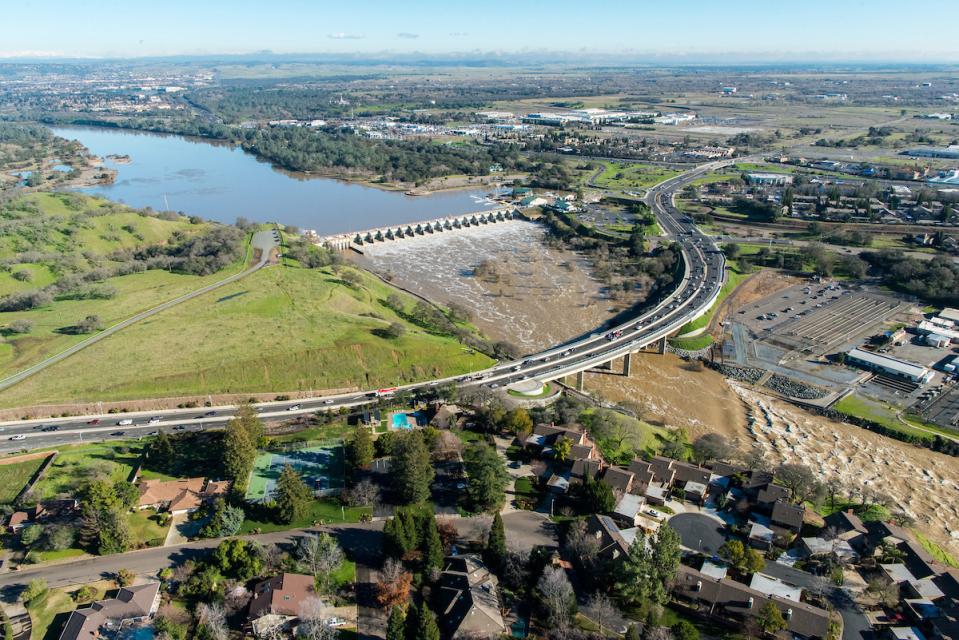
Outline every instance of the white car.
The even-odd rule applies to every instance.
[[[26,435],[22,434],[18,434],[9,438],[9,440],[16,441],[26,440]]]
[[[118,421],[117,425],[120,426],[126,426],[134,424],[132,419],[123,419]]]
[[[293,405],[287,408],[287,411],[296,411],[300,409],[301,408],[300,405],[296,404],[298,405]]]
[[[346,621],[340,618],[336,617],[332,617],[326,620],[326,625],[333,628],[339,627],[345,625]]]
[[[334,400],[332,399],[328,399],[324,401],[324,404],[329,405],[334,404]]]
[[[649,515],[655,518],[659,518],[663,515],[661,513],[653,509],[648,509],[647,512]]]
[[[149,418],[148,424],[152,425],[160,422],[160,418],[156,416]]]

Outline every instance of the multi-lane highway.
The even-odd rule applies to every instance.
[[[703,174],[729,164],[725,161],[707,164],[663,182],[650,189],[646,199],[664,232],[681,250],[683,257],[683,274],[674,290],[651,309],[620,325],[515,361],[501,363],[489,369],[458,377],[429,381],[398,387],[396,392],[426,390],[449,383],[462,387],[498,388],[530,378],[542,381],[553,380],[584,371],[641,349],[676,332],[682,325],[703,315],[715,302],[723,285],[725,261],[717,246],[674,206],[673,197],[676,191]],[[173,409],[160,411],[17,421],[0,423],[0,451],[41,448],[82,441],[149,436],[161,431],[195,430],[222,427],[235,412],[234,406],[197,409]],[[267,402],[256,406],[263,419],[279,419],[326,410],[360,406],[375,401],[377,392],[351,393],[299,400]]]

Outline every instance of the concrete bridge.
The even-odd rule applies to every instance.
[[[336,250],[347,250],[351,248],[379,242],[386,242],[421,236],[458,231],[467,228],[512,220],[520,217],[519,210],[514,206],[502,206],[494,209],[445,217],[426,221],[401,224],[348,233],[326,236],[313,236],[311,239],[314,244]]]

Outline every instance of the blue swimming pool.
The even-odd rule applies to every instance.
[[[412,424],[410,423],[409,418],[406,413],[395,413],[392,417],[392,425],[393,429],[404,429],[408,430],[412,428]]]

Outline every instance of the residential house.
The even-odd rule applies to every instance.
[[[140,493],[138,504],[138,509],[147,509],[166,510],[174,514],[191,512],[196,510],[207,501],[217,497],[222,497],[227,495],[231,486],[230,481],[213,481],[205,478],[197,477],[187,479],[166,481],[158,480],[141,480],[138,486]]]
[[[619,467],[608,467],[603,475],[601,481],[612,489],[615,495],[620,496],[630,492],[633,482],[634,477],[633,473],[626,469]]]
[[[444,637],[452,639],[481,638],[497,637],[508,632],[501,613],[497,594],[498,580],[481,561],[476,554],[447,557],[437,588],[437,617]]]
[[[623,524],[628,527],[633,527],[640,526],[646,519],[641,517],[642,510],[645,504],[645,498],[636,494],[624,493],[619,499],[614,509],[612,516],[616,521]]]
[[[791,503],[783,499],[779,499],[774,503],[770,520],[771,524],[774,529],[778,528],[783,530],[782,534],[798,534],[802,527],[805,515],[805,509],[804,505]]]
[[[285,630],[291,628],[297,620],[304,602],[315,596],[314,577],[310,575],[288,573],[284,573],[259,582],[254,586],[252,599],[249,606],[247,619],[256,638],[271,637],[276,630]]]
[[[616,523],[611,517],[603,515],[591,515],[587,521],[587,532],[599,542],[598,557],[608,561],[616,560],[628,554],[630,543],[623,535]]]
[[[462,411],[456,404],[442,404],[436,411],[430,423],[433,426],[439,429],[450,429],[455,427]]]
[[[102,636],[112,637],[122,626],[149,620],[155,613],[159,605],[160,582],[152,582],[142,585],[121,588],[115,597],[94,602],[90,606],[72,611],[59,637],[60,640],[94,640]]]
[[[849,542],[841,538],[826,539],[821,537],[803,537],[800,541],[802,551],[809,557],[828,556],[833,555],[841,561],[850,562],[857,562],[859,558],[858,554],[852,547]]]
[[[602,464],[600,460],[578,458],[574,460],[571,471],[572,478],[582,481],[587,475],[594,479],[598,477],[601,470]]]
[[[804,602],[792,600],[776,594],[765,594],[749,586],[727,577],[714,577],[682,564],[678,570],[673,589],[674,596],[698,613],[709,618],[723,618],[728,624],[737,626],[750,622],[757,616],[766,603],[771,602],[780,610],[788,626],[777,635],[784,638],[794,637],[823,640],[827,637],[829,626],[829,612]]]

